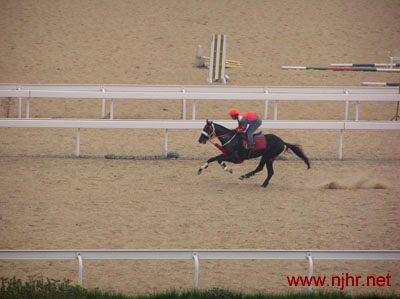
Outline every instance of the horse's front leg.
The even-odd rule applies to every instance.
[[[207,162],[204,164],[198,169],[197,174],[200,175],[204,169],[208,168],[208,166],[209,162]]]
[[[216,161],[217,161],[224,170],[229,172],[232,173],[232,170],[228,168],[224,162],[225,161],[225,157],[222,153],[221,155],[211,158],[204,164],[199,168],[197,173],[198,175],[202,173],[202,171],[208,167],[209,163]]]
[[[224,169],[223,170],[228,172],[231,173],[233,172],[232,169],[231,169],[227,167],[225,162],[224,161],[220,161],[222,162],[219,162],[220,166]]]
[[[208,159],[206,163],[201,166],[198,170],[197,174],[200,175],[204,169],[208,168],[209,163],[216,161],[222,156],[223,158],[223,155],[218,155],[218,156]]]

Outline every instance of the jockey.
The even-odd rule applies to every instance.
[[[232,119],[237,120],[239,125],[236,129],[240,132],[245,132],[247,135],[248,147],[246,148],[250,150],[254,148],[254,144],[253,135],[258,128],[259,128],[262,123],[261,119],[257,116],[257,114],[253,112],[243,113],[239,113],[237,109],[234,108],[229,111],[229,113]]]

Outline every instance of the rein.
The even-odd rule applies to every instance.
[[[231,134],[231,132],[221,135],[217,136],[215,133],[215,128],[213,123],[212,126],[212,130],[211,134],[207,133],[203,130],[202,133],[208,137],[208,141],[218,148],[226,157],[227,153],[225,149],[223,147],[228,144],[233,140],[237,133],[235,132],[232,137],[228,141],[221,145],[218,144],[212,141],[213,139],[222,137],[227,136],[230,134]]]
[[[233,138],[231,138],[226,142],[221,146],[224,146],[228,144],[233,140],[237,133],[235,132],[233,136],[231,137]],[[216,137],[222,137],[227,136],[231,133],[229,133],[222,135]]]
[[[208,127],[209,134],[204,129],[202,132],[203,135],[207,136],[208,140],[211,143],[221,151],[224,156],[228,156],[228,154],[224,147],[225,146],[231,142],[236,137],[237,133],[236,130],[233,135],[228,141],[221,145],[217,143],[212,141],[212,140],[216,138],[220,138],[226,136],[228,136],[233,133],[231,131],[228,133],[217,136],[215,131],[215,127],[213,123]],[[239,160],[235,161],[232,161],[233,163],[238,164],[242,163],[245,160]]]

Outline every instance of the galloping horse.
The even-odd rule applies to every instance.
[[[217,137],[222,145],[214,144],[224,153],[207,160],[205,164],[198,169],[198,174],[201,174],[203,169],[207,168],[209,164],[214,161],[217,161],[224,170],[232,173],[232,170],[227,167],[225,162],[239,163],[249,159],[261,156],[261,160],[256,169],[239,177],[242,180],[250,177],[263,169],[265,164],[267,167],[268,176],[262,185],[265,189],[274,173],[273,166],[274,160],[283,152],[289,149],[302,159],[309,169],[310,167],[310,161],[304,153],[299,145],[287,143],[277,136],[272,134],[259,135],[264,137],[266,144],[261,149],[257,147],[257,138],[256,141],[256,148],[250,151],[246,150],[243,144],[243,135],[235,130],[231,130],[223,126],[207,120],[199,139],[199,143],[204,144],[208,141]]]

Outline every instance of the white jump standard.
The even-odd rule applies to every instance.
[[[227,39],[226,35],[217,35],[213,34],[212,36],[210,50],[209,68],[208,77],[208,82],[211,83],[215,81],[219,81],[225,84],[228,78],[225,74],[226,49]]]

